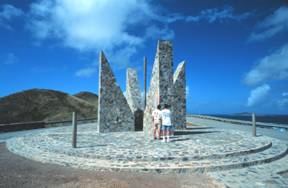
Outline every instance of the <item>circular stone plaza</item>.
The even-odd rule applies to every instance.
[[[96,129],[95,123],[85,124],[78,125],[77,148],[72,148],[71,142],[72,138],[72,127],[68,126],[55,128],[43,129],[40,131],[32,131],[20,136],[14,137],[6,141],[6,145],[9,150],[14,153],[27,158],[44,163],[63,165],[67,167],[96,171],[124,171],[181,175],[198,173],[207,175],[224,185],[230,187],[288,187],[288,182],[287,169],[288,171],[287,141],[265,136],[263,130],[258,128],[258,133],[256,137],[252,137],[250,126],[239,125],[195,117],[187,117],[187,129],[176,131],[170,143],[164,143],[158,140],[151,140],[146,138],[142,132],[128,132],[98,133]],[[282,134],[287,135],[287,131]]]

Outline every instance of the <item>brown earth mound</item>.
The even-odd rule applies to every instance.
[[[0,124],[7,123],[23,122],[44,121],[62,121],[71,119],[71,114],[73,111],[77,111],[80,118],[93,118],[97,117],[97,102],[90,103],[89,101],[92,101],[92,93],[88,96],[86,101],[82,94],[82,99],[68,94],[63,92],[53,90],[41,89],[32,89],[13,94],[5,97],[0,98]],[[98,97],[94,93],[94,98]]]

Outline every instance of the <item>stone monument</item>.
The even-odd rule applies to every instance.
[[[143,98],[141,95],[141,91],[139,85],[136,69],[128,68],[126,74],[126,98],[131,110],[134,115],[135,125],[135,130],[138,131],[142,130],[143,128],[143,107],[144,109],[143,102]]]
[[[171,106],[172,118],[172,123],[176,125],[178,129],[180,127],[182,128],[186,126],[186,109],[186,99],[185,90],[186,86],[185,73],[185,63],[180,63],[173,77],[173,54],[172,43],[169,41],[158,41],[157,50],[152,71],[152,76],[150,82],[150,86],[149,91],[147,96],[147,100],[146,107],[144,113],[144,126],[143,128],[145,133],[148,137],[153,138],[152,135],[153,124],[152,123],[152,111],[156,108],[158,104],[162,105],[167,104]],[[179,109],[183,106],[185,109]]]
[[[127,101],[132,111],[133,112],[134,112],[138,109],[139,109],[143,110],[143,98],[141,95],[141,91],[139,85],[136,69],[128,68],[126,74],[126,95]]]
[[[178,129],[184,129],[186,124],[186,87],[185,68],[185,60],[178,65],[178,66],[173,76],[173,90],[174,94],[173,105],[173,123],[177,130]]]
[[[152,76],[150,82],[150,86],[146,102],[146,106],[143,119],[143,109],[144,107],[137,76],[137,70],[129,68],[126,75],[126,99],[124,96],[120,88],[117,84],[114,75],[103,52],[100,53],[99,84],[98,121],[98,128],[99,132],[131,131],[144,129],[145,135],[151,137],[153,127],[152,122],[152,111],[156,108],[159,103],[162,107],[165,104],[170,105],[172,114],[172,124],[178,129],[186,128],[186,90],[185,67],[185,62],[181,62],[178,66],[174,74],[173,73],[173,54],[172,43],[169,41],[158,41],[156,54],[152,71]]]
[[[120,88],[117,84],[113,73],[103,52],[100,52],[99,63],[99,88],[98,111],[98,132],[109,132],[130,131],[135,131],[134,124],[134,115],[131,110]]]

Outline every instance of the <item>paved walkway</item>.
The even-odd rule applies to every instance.
[[[284,188],[288,187],[288,157],[287,155],[279,159],[272,162],[262,164],[248,167],[247,168],[233,169],[222,171],[209,172],[210,175],[219,181],[224,183],[230,187],[249,187],[253,188],[256,187],[263,188],[278,187]],[[195,125],[208,126],[214,129],[239,130],[244,131],[249,137],[252,133],[251,126],[238,125],[205,119],[195,118],[188,117],[187,120],[194,123]],[[260,137],[264,135],[267,136],[279,139],[287,145],[288,141],[288,132],[283,130],[284,129],[257,128],[257,136]]]
[[[56,129],[56,131],[58,127],[54,128],[55,127],[51,128],[44,128],[29,130],[20,131],[8,132],[0,133],[0,143],[5,143],[8,139],[17,137],[24,136],[26,134],[31,133],[35,133],[39,132],[38,133],[48,130],[52,130]]]
[[[192,122],[197,125],[206,126],[217,129],[219,128],[223,129],[236,130],[240,130],[245,132],[249,135],[248,136],[252,135],[252,126],[234,124],[217,121],[206,119],[199,118],[193,117],[187,117],[187,121]],[[288,131],[284,129],[280,128],[263,128],[257,127],[257,135],[259,136],[263,135],[271,137],[282,140],[288,143]]]
[[[252,137],[248,128],[215,121],[191,118],[193,124],[200,125],[188,130],[177,132],[170,143],[163,143],[157,140],[147,140],[141,132],[115,133],[100,134],[96,132],[96,128],[95,124],[87,124],[79,126],[78,139],[78,146],[75,150],[71,148],[71,127],[64,127],[32,132],[20,137],[9,139],[7,142],[7,146],[10,151],[30,159],[46,163],[53,163],[76,168],[103,171],[133,171],[142,172],[183,174],[198,173],[204,173],[231,187],[288,187],[287,170],[288,170],[287,143],[283,134],[283,141],[270,137],[264,136],[265,130],[259,132],[262,136]],[[271,134],[275,137],[279,136]]]

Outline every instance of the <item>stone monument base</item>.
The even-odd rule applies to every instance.
[[[151,140],[145,139],[143,132],[132,132],[98,133],[94,124],[79,125],[78,139],[77,148],[73,149],[71,145],[71,127],[64,127],[44,130],[40,133],[32,133],[25,136],[12,139],[7,141],[7,146],[9,150],[24,157],[46,163],[53,163],[78,168],[93,170],[137,171],[171,173],[206,172],[241,168],[263,164],[279,159],[287,154],[287,146],[279,140],[263,136],[261,137],[252,137],[240,131],[232,130],[219,130],[200,128],[193,128],[181,131],[176,131],[174,136],[168,144],[158,140]]]

